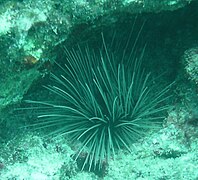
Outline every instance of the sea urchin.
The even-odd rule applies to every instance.
[[[102,34],[103,47],[98,54],[93,52],[88,48],[80,48],[70,51],[65,48],[66,60],[65,66],[60,67],[63,72],[60,76],[52,74],[54,85],[50,85],[46,87],[55,95],[60,97],[61,101],[48,102],[28,101],[32,103],[37,103],[41,105],[40,109],[42,113],[38,116],[38,120],[35,125],[39,128],[59,127],[52,132],[56,135],[67,135],[73,141],[79,141],[81,145],[78,150],[75,157],[78,158],[82,152],[87,152],[82,168],[88,165],[89,170],[93,167],[97,167],[101,168],[104,160],[108,161],[111,157],[114,158],[117,150],[124,148],[131,152],[130,146],[133,142],[143,136],[148,129],[156,127],[158,122],[164,117],[160,114],[168,107],[163,104],[167,97],[166,95],[170,86],[166,86],[162,91],[157,92],[152,82],[150,73],[146,73],[142,66],[142,61],[144,53],[144,47],[138,58],[133,56],[133,50],[128,57],[123,53],[121,60],[117,60],[117,56],[109,50]]]

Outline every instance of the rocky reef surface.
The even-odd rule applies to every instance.
[[[24,179],[33,180],[38,179],[42,180],[55,179],[104,179],[108,180],[135,179],[140,180],[147,179],[194,180],[198,179],[197,165],[198,161],[197,153],[198,139],[198,61],[198,2],[190,0],[165,0],[161,1],[149,0],[61,0],[54,1],[47,0],[11,0],[0,2],[0,125],[0,179]],[[170,101],[171,108],[167,113],[162,129],[143,138],[133,145],[133,153],[131,154],[123,150],[118,153],[115,159],[104,165],[104,169],[100,172],[94,171],[90,172],[80,171],[77,163],[71,158],[76,149],[76,145],[71,145],[68,139],[60,137],[55,140],[42,138],[44,132],[40,130],[36,132],[25,126],[35,119],[34,110],[26,112],[23,99],[44,100],[54,96],[41,86],[48,84],[51,72],[58,72],[55,66],[55,62],[63,64],[64,55],[64,48],[70,49],[79,44],[87,44],[91,47],[96,48],[101,40],[101,31],[106,35],[106,42],[111,42],[112,35],[108,40],[108,35],[116,33],[117,40],[127,38],[130,33],[130,26],[136,37],[143,24],[139,39],[139,46],[146,43],[145,59],[147,59],[145,67],[154,74],[158,75],[165,71],[163,82],[176,82],[172,91],[174,97]],[[22,103],[23,109],[18,111]]]

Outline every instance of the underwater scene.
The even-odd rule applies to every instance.
[[[198,0],[55,0],[0,0],[0,7],[0,170],[0,180],[198,180]]]

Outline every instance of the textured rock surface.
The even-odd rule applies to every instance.
[[[184,59],[185,69],[189,76],[189,80],[190,79],[196,83],[197,85],[198,83],[198,47],[194,47],[192,48],[191,48],[185,51],[183,58]]]

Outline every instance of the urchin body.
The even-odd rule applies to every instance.
[[[133,56],[133,51],[126,58],[123,52],[123,59],[116,61],[116,54],[109,52],[103,37],[103,47],[97,55],[88,48],[69,51],[65,49],[66,59],[66,63],[64,67],[60,67],[63,72],[60,76],[52,74],[53,82],[57,85],[52,85],[45,87],[53,93],[61,98],[61,102],[55,101],[51,103],[45,102],[35,102],[43,105],[42,114],[38,116],[40,120],[35,124],[40,128],[46,128],[59,125],[57,129],[53,133],[57,135],[68,135],[72,141],[80,141],[81,145],[77,153],[76,158],[78,158],[82,152],[86,151],[87,155],[83,164],[82,169],[88,164],[90,169],[97,166],[101,167],[104,160],[108,161],[111,157],[115,157],[115,154],[118,149],[126,148],[130,151],[130,147],[133,142],[143,136],[148,129],[156,127],[158,122],[164,117],[158,114],[168,107],[159,105],[164,102],[167,97],[164,97],[170,87],[168,86],[159,92],[153,93],[156,87],[152,85],[150,74],[145,72],[141,66],[144,52],[144,48],[138,58]]]

